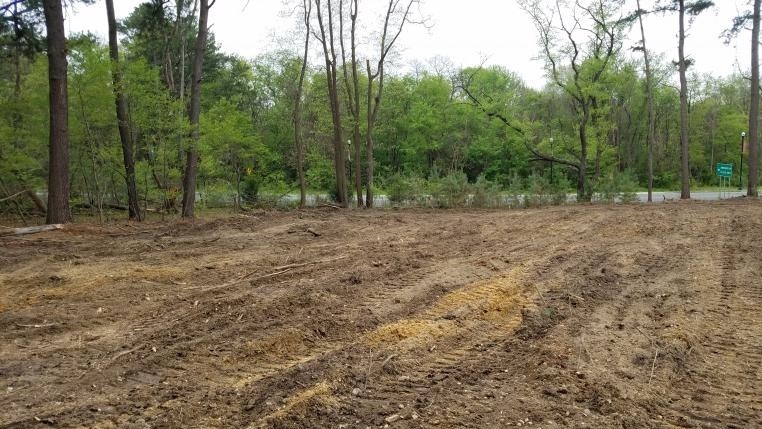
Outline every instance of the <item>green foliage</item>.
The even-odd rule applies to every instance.
[[[475,207],[488,208],[495,208],[503,205],[503,197],[500,184],[488,180],[484,175],[480,175],[477,179],[476,183],[472,185],[472,194],[471,205]]]
[[[464,172],[452,172],[447,175],[440,178],[435,177],[429,180],[429,190],[433,203],[436,207],[443,208],[448,208],[465,207],[469,200],[469,196],[470,188],[467,177]]]
[[[415,178],[402,176],[401,174],[397,173],[388,178],[384,187],[388,197],[391,202],[396,203],[409,202],[415,200],[420,194],[423,188],[416,187]]]
[[[629,172],[625,172],[617,173],[613,172],[600,178],[596,184],[595,190],[598,195],[599,200],[611,203],[618,202],[628,203],[636,200],[637,184]]]
[[[538,90],[527,87],[515,74],[501,67],[466,68],[455,73],[420,70],[413,74],[388,74],[374,138],[376,183],[393,204],[439,207],[529,207],[566,203],[566,193],[574,191],[575,169],[567,166],[580,160],[580,104],[567,90],[577,91],[571,69],[561,64],[557,83]],[[287,51],[274,51],[250,60],[220,53],[211,36],[205,56],[200,134],[199,194],[205,206],[279,204],[283,195],[295,193],[297,178],[294,145],[294,98],[302,59]],[[182,0],[178,24],[174,2],[144,2],[122,23],[123,91],[127,98],[141,204],[149,208],[174,210],[181,194],[181,180],[190,131],[187,118],[187,99],[196,27],[191,0]],[[587,130],[587,180],[600,176],[594,188],[603,201],[630,200],[634,190],[647,184],[645,87],[640,65],[616,55],[607,63],[584,47],[579,63],[579,92],[592,102]],[[72,169],[72,199],[94,205],[125,202],[124,170],[115,114],[108,47],[91,36],[79,35],[69,41],[70,146]],[[39,23],[32,15],[25,17],[23,38],[10,35],[8,14],[0,17],[0,167],[0,177],[10,192],[25,188],[44,191],[47,174],[48,107],[47,58],[39,51]],[[722,79],[694,75],[691,79],[690,141],[691,171],[695,184],[715,184],[714,165],[719,162],[739,163],[740,133],[746,129],[749,85],[740,75]],[[303,113],[302,137],[306,145],[305,173],[309,192],[321,200],[335,192],[333,130],[323,71],[308,68],[302,99]],[[667,190],[678,185],[679,158],[678,143],[679,93],[668,84],[674,66],[656,57],[654,63],[657,118],[654,185]],[[23,48],[19,64],[20,88],[15,87],[14,48]],[[345,136],[350,137],[351,120],[342,99]],[[361,134],[365,135],[365,94],[361,98]],[[352,159],[351,167],[366,167],[364,159]],[[368,79],[361,73],[360,84],[363,89]]]

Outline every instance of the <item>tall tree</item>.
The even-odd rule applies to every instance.
[[[590,128],[596,125],[599,115],[597,111],[603,101],[601,87],[618,54],[621,42],[621,34],[625,21],[614,18],[614,14],[620,5],[620,1],[593,0],[585,6],[578,1],[573,4],[570,11],[562,11],[560,2],[546,8],[541,0],[522,0],[521,5],[532,19],[540,35],[540,45],[552,82],[564,91],[570,98],[578,120],[576,125],[580,150],[572,155],[574,159],[564,159],[542,153],[531,145],[527,146],[536,158],[569,166],[576,171],[577,197],[579,201],[591,201],[592,191],[587,176],[591,138]],[[596,160],[601,156],[598,150]]]
[[[679,40],[678,49],[678,65],[680,85],[680,140],[681,166],[680,170],[681,184],[681,199],[690,199],[691,179],[689,157],[689,146],[688,133],[689,129],[688,118],[688,87],[686,73],[689,65],[685,57],[685,0],[678,0],[679,30],[678,36]]]
[[[357,207],[361,207],[363,203],[362,188],[361,136],[360,133],[360,91],[357,60],[357,50],[356,35],[358,12],[358,0],[349,0],[349,9],[350,27],[349,31],[350,39],[350,64],[347,64],[345,41],[344,40],[344,25],[343,0],[339,0],[339,25],[340,43],[345,87],[347,94],[348,107],[352,118],[354,156],[355,160],[353,165],[355,192],[357,200]],[[351,79],[349,75],[351,70]]]
[[[13,66],[13,98],[15,103],[20,103],[22,82],[22,60],[26,58],[31,60],[43,49],[40,29],[43,19],[43,13],[38,0],[31,0],[23,1],[17,0],[15,1],[5,1],[0,4],[0,60],[5,61],[10,60]],[[12,127],[16,131],[20,128],[22,116],[16,111],[12,116]],[[16,138],[18,140],[18,133],[14,133]]]
[[[759,49],[760,17],[760,0],[754,0],[753,13],[751,57],[751,81],[749,123],[749,171],[747,195],[751,197],[758,197],[759,161],[760,142],[759,131],[760,99]]]
[[[382,34],[379,46],[380,50],[375,72],[371,68],[370,60],[366,61],[366,66],[368,78],[367,97],[367,125],[366,148],[367,177],[366,190],[366,207],[372,208],[374,203],[373,187],[374,183],[374,144],[373,135],[383,94],[385,74],[384,67],[389,54],[403,30],[405,23],[409,20],[411,8],[419,0],[410,0],[401,4],[399,0],[389,0],[385,16]],[[396,16],[398,20],[396,30],[389,25]],[[378,84],[374,92],[373,82],[378,78]]]
[[[124,94],[122,75],[120,64],[116,22],[114,9],[113,0],[106,0],[109,37],[109,51],[112,64],[112,75],[119,134],[121,143],[128,197],[128,206],[129,218],[138,221],[142,221],[142,215],[139,204],[135,176],[135,164],[133,154],[133,145],[130,131],[127,104]]]
[[[647,170],[648,203],[653,201],[653,160],[655,141],[655,133],[656,119],[654,101],[653,74],[651,68],[649,54],[647,48],[645,32],[643,22],[643,15],[645,11],[641,7],[640,0],[636,0],[638,18],[641,36],[641,45],[637,48],[642,50],[645,64],[646,86],[646,94],[648,114],[648,124],[647,139],[648,143]]]
[[[338,203],[345,208],[349,208],[346,168],[346,151],[343,134],[341,109],[338,86],[338,76],[336,46],[336,38],[341,37],[340,33],[335,30],[335,11],[331,0],[315,0],[318,29],[312,33],[321,44],[325,62],[328,94],[333,127],[334,165],[336,180],[336,195]]]
[[[307,194],[304,166],[305,160],[305,150],[303,138],[302,110],[304,82],[308,67],[308,62],[310,34],[310,24],[312,8],[312,0],[302,0],[303,14],[303,20],[305,27],[305,32],[304,47],[298,81],[294,99],[293,116],[294,138],[296,157],[297,178],[300,190],[300,208],[305,208],[307,203],[306,198],[306,192]]]
[[[50,224],[61,223],[67,223],[71,221],[71,214],[69,204],[69,194],[70,190],[69,175],[68,105],[67,72],[66,43],[62,0],[44,0],[43,5],[47,33],[49,93],[49,112],[50,120],[49,143],[48,205],[46,222]]]
[[[200,0],[199,25],[194,56],[191,85],[191,99],[189,113],[189,120],[191,128],[191,138],[190,147],[186,152],[186,163],[183,180],[182,218],[194,218],[196,184],[199,157],[198,146],[200,134],[199,121],[201,106],[201,85],[204,55],[206,50],[208,30],[208,14],[209,10],[217,0]]]
[[[686,15],[694,17],[715,4],[710,0],[695,0],[686,2],[685,0],[666,0],[667,4],[659,4],[655,11],[668,12],[666,11],[677,12],[678,16],[678,60],[677,64],[680,82],[680,166],[681,188],[681,199],[690,199],[691,178],[689,140],[689,114],[687,70],[693,62],[685,56],[686,25],[685,20]]]

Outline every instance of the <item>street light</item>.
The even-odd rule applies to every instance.
[[[738,190],[742,190],[743,165],[743,157],[744,141],[746,136],[746,132],[742,132],[741,135],[741,141],[740,156],[739,181],[739,185]]]

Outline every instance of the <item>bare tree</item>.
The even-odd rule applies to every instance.
[[[50,128],[49,137],[49,162],[47,223],[52,224],[67,223],[71,221],[69,202],[70,183],[69,176],[68,101],[66,43],[62,0],[44,0],[43,4],[47,33],[47,45],[48,51]]]
[[[640,0],[636,0],[637,8],[637,13],[641,35],[641,45],[637,48],[642,50],[645,64],[646,86],[646,92],[648,115],[648,133],[647,137],[648,145],[648,158],[647,162],[648,174],[648,202],[652,202],[653,186],[653,160],[655,141],[655,131],[656,121],[654,101],[654,97],[653,76],[650,65],[650,59],[646,43],[646,39],[643,22],[643,17],[644,11],[640,5]]]
[[[360,133],[360,92],[357,61],[357,48],[356,37],[358,10],[358,0],[349,0],[349,6],[350,29],[349,28],[351,62],[347,64],[346,52],[344,36],[344,23],[343,0],[339,0],[340,42],[345,88],[347,93],[348,108],[352,117],[354,154],[354,161],[353,166],[355,191],[357,200],[357,207],[362,207],[363,203],[362,188],[361,136]],[[349,75],[351,70],[351,80]]]
[[[370,60],[366,60],[366,66],[368,79],[367,94],[367,121],[366,154],[367,181],[366,186],[366,207],[372,208],[374,201],[373,189],[374,183],[374,145],[373,134],[383,93],[385,73],[384,67],[388,56],[402,32],[405,25],[409,20],[412,7],[419,0],[389,0],[385,15],[381,39],[379,46],[379,55],[375,71],[372,70]],[[378,84],[374,90],[373,82],[378,78]]]
[[[336,43],[336,38],[342,35],[335,29],[334,8],[331,0],[314,0],[318,27],[313,33],[314,37],[321,43],[325,62],[328,94],[333,125],[334,161],[336,180],[337,201],[344,209],[349,207],[346,170],[346,151],[341,120],[341,110],[338,87]]]
[[[189,112],[189,117],[191,128],[191,147],[186,151],[187,156],[183,180],[182,218],[194,218],[196,183],[199,157],[198,148],[198,143],[200,136],[199,126],[201,86],[204,54],[206,49],[208,30],[208,14],[209,10],[217,0],[200,0],[199,27],[196,42],[192,72],[191,93],[191,102]]]
[[[305,157],[305,148],[302,136],[303,129],[302,118],[302,101],[304,82],[308,65],[308,61],[310,34],[310,24],[312,9],[312,0],[302,0],[303,6],[303,21],[305,25],[305,36],[301,67],[297,86],[294,98],[293,118],[294,134],[294,139],[296,155],[296,167],[300,190],[300,208],[306,208],[306,184],[304,167]]]
[[[142,214],[140,209],[136,185],[135,172],[135,164],[133,156],[132,143],[129,122],[127,104],[124,94],[122,75],[119,63],[119,55],[116,22],[114,10],[113,0],[106,0],[109,37],[109,49],[112,62],[112,77],[115,96],[116,112],[125,170],[125,177],[128,194],[128,211],[130,219],[142,221]]]

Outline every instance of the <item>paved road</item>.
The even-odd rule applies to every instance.
[[[715,201],[715,200],[741,197],[746,195],[746,191],[733,190],[729,192],[723,192],[721,199],[720,195],[719,191],[711,191],[691,192],[691,198],[695,200],[710,201]],[[680,191],[669,191],[667,192],[653,192],[653,201],[656,202],[680,200]],[[647,192],[638,192],[637,195],[640,202],[647,202]]]
[[[707,201],[713,201],[741,197],[745,195],[746,191],[740,191],[731,187],[732,191],[723,192],[721,199],[719,191],[695,191],[691,193],[692,200]],[[663,192],[653,192],[653,202],[661,202],[676,201],[680,199],[680,191],[665,191]],[[376,195],[374,199],[376,207],[388,207],[392,204],[386,195]],[[315,205],[320,200],[326,201],[330,197],[327,195],[319,195],[309,194],[307,199],[308,205]],[[289,194],[281,197],[281,201],[291,203],[298,201],[300,197],[296,194]],[[647,192],[637,192],[637,201],[643,202],[647,202]],[[567,196],[567,202],[576,202],[576,193],[569,193]],[[512,197],[505,196],[506,202]],[[518,198],[525,198],[521,194]]]

